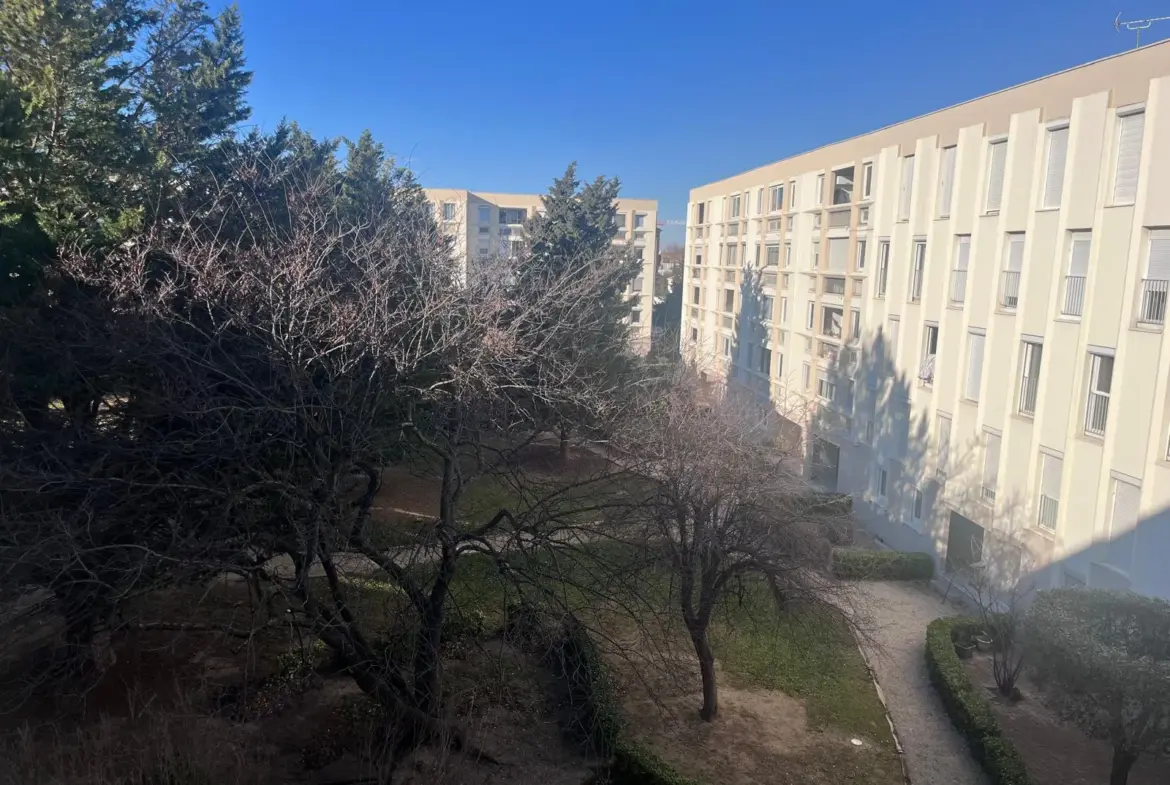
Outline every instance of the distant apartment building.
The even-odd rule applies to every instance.
[[[455,238],[457,255],[465,262],[465,270],[479,259],[514,255],[521,248],[526,220],[543,209],[541,195],[492,193],[454,189],[424,188],[429,203],[433,203],[441,227]],[[657,204],[656,200],[618,199],[615,244],[631,245],[633,252],[643,265],[642,273],[632,282],[628,294],[633,303],[631,331],[635,347],[642,352],[649,349],[651,338],[651,320],[654,297],[655,263],[658,249]]]
[[[1084,65],[761,167],[690,191],[681,348],[715,378],[769,399],[803,436],[805,469],[817,483],[853,495],[858,517],[891,547],[934,553],[940,567],[959,574],[967,564],[1005,575],[1025,573],[1041,588],[1083,585],[1126,589],[1170,598],[1170,342],[1165,335],[1170,268],[1170,41]]]

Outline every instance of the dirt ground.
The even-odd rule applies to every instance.
[[[1109,781],[1112,749],[1108,743],[1088,738],[1074,725],[1061,722],[1043,703],[1034,686],[1025,677],[1018,683],[1025,700],[1014,703],[1003,700],[994,689],[991,654],[977,654],[966,662],[973,682],[986,687],[994,711],[1007,737],[1016,745],[1024,759],[1029,773],[1038,785],[1098,785]],[[1170,782],[1170,761],[1146,758],[1136,761],[1129,775],[1129,785],[1165,785]]]
[[[281,678],[280,656],[298,645],[286,631],[268,630],[246,642],[216,633],[144,631],[118,638],[112,664],[94,686],[79,697],[36,691],[0,719],[0,784],[108,785],[148,779],[160,765],[192,765],[210,777],[182,781],[221,782],[227,785],[316,785],[370,776],[368,754],[376,727],[371,704],[349,678],[323,667],[296,679]],[[501,783],[520,785],[577,785],[587,778],[592,764],[562,738],[549,684],[553,676],[539,663],[495,639],[462,649],[445,663],[445,687],[452,713],[476,744],[500,763],[489,764],[424,750],[404,761],[394,781],[417,785]],[[219,584],[210,592],[169,593],[151,598],[142,611],[192,622],[220,621],[238,614],[247,594],[240,586]],[[6,674],[9,688],[24,684],[12,666]],[[19,664],[33,674],[35,662]]]

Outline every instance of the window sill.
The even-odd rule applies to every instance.
[[[1136,201],[1131,202],[1122,202],[1118,203],[1116,202],[1104,205],[1106,209],[1110,208],[1121,207],[1135,207]]]
[[[1060,204],[1056,206],[1044,206],[1036,208],[1035,212],[1041,213],[1044,212],[1058,212],[1061,208]]]
[[[1098,436],[1081,431],[1080,430],[1074,438],[1079,441],[1099,447],[1103,446],[1104,438],[1103,436]]]
[[[978,408],[979,405],[979,401],[970,399],[964,397],[960,399],[960,404],[966,405],[973,408]]]
[[[997,315],[1014,316],[1018,313],[1018,309],[1009,309],[998,307],[994,310]]]
[[[1054,321],[1060,323],[1079,324],[1082,320],[1082,318],[1078,316],[1073,316],[1061,314],[1055,317]]]
[[[1158,334],[1162,333],[1164,329],[1164,325],[1158,324],[1135,322],[1129,327],[1132,331],[1150,334]]]
[[[1000,214],[1000,210],[987,210],[981,215],[984,217],[988,217],[997,216]]]
[[[1035,419],[1033,414],[1027,414],[1018,411],[1010,415],[1011,419],[1025,423],[1029,425],[1034,425]]]
[[[947,310],[957,311],[961,312],[964,308],[962,303],[958,303],[948,302],[946,306],[945,306]]]

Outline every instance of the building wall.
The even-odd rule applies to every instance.
[[[835,486],[855,496],[855,508],[868,527],[894,547],[930,551],[943,563],[953,547],[951,516],[958,514],[983,527],[985,562],[1016,563],[1042,587],[1083,582],[1170,596],[1170,465],[1168,461],[1170,348],[1164,340],[1165,300],[1143,288],[1152,233],[1170,228],[1170,41],[1089,64],[693,189],[689,200],[681,347],[712,375],[769,395],[781,413],[841,449]],[[1114,198],[1122,115],[1144,111],[1136,197],[1120,204]],[[1093,353],[1113,356],[1113,374],[1103,435],[1086,426]],[[1069,314],[1067,286],[1073,232],[1092,233],[1080,316]],[[1033,412],[1021,410],[1025,340],[1043,347]],[[1045,203],[1051,147],[1067,127],[1067,145],[1058,205]],[[1055,519],[1051,500],[1041,501],[1043,453],[1061,460]],[[972,330],[983,335],[981,382],[969,401],[967,380]],[[988,193],[995,166],[993,143],[1006,142],[999,209],[989,209]],[[833,172],[853,166],[853,190],[847,203],[833,206]],[[826,307],[843,309],[841,337],[821,333]],[[955,146],[949,214],[943,214],[946,148]],[[933,374],[925,374],[924,342],[929,328],[938,329]],[[1022,266],[1010,277],[1010,234],[1024,236]],[[965,284],[958,290],[959,236],[969,238]],[[832,247],[847,243],[846,269],[829,271]],[[998,439],[995,482],[984,490],[987,456]],[[950,419],[949,461],[942,461],[940,416]],[[1137,485],[1137,516],[1126,514],[1127,487]],[[770,188],[783,185],[782,210],[770,210]],[[915,282],[915,243],[925,243],[924,266]],[[879,264],[883,243],[890,248],[883,292]],[[780,264],[767,267],[768,245],[779,246]],[[731,199],[742,197],[740,217],[729,220]],[[872,190],[863,194],[865,166],[872,166]],[[742,246],[733,265],[727,264],[729,245]],[[771,352],[766,374],[761,372],[762,346]],[[849,313],[860,311],[859,330],[851,330]],[[910,183],[908,210],[902,206],[903,182]],[[913,178],[903,179],[909,155],[913,156]],[[785,245],[792,245],[792,265],[784,266]],[[726,291],[733,291],[734,307],[726,312]],[[814,329],[806,327],[811,302]],[[884,468],[886,494],[878,492]]]
[[[424,188],[428,200],[434,205],[441,227],[456,239],[456,253],[466,267],[484,255],[509,254],[511,242],[523,239],[523,227],[519,224],[500,224],[500,210],[524,210],[527,218],[543,209],[541,195],[493,193],[452,189]],[[651,320],[654,298],[655,265],[658,252],[658,210],[656,200],[632,199],[618,199],[617,204],[619,219],[626,221],[623,229],[619,229],[615,244],[630,244],[642,253],[643,271],[631,287],[630,298],[636,301],[632,338],[636,348],[643,352],[649,350],[651,339]],[[487,223],[480,222],[481,208],[486,208]],[[642,228],[634,228],[637,216],[642,218]],[[444,220],[444,210],[450,213],[450,220]]]

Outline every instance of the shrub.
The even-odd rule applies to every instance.
[[[680,775],[651,751],[640,745],[624,742],[618,746],[604,781],[614,785],[697,785],[694,781]]]
[[[986,697],[970,680],[955,651],[955,643],[971,640],[982,630],[982,623],[975,619],[945,618],[936,620],[928,626],[925,653],[929,675],[954,725],[967,741],[975,758],[979,761],[993,785],[1033,785],[1018,749],[1005,737]]]
[[[832,552],[832,572],[836,577],[844,579],[873,580],[928,580],[933,576],[934,564],[932,557],[928,553],[916,552],[864,550],[863,549],[839,548]]]
[[[1064,719],[1073,721],[1090,736],[1108,741],[1114,747],[1111,783],[1125,783],[1130,769],[1140,755],[1162,755],[1170,751],[1170,602],[1123,592],[1084,589],[1040,591],[1030,610],[1024,630],[1031,660],[1043,665],[1033,669],[1034,680]]]

